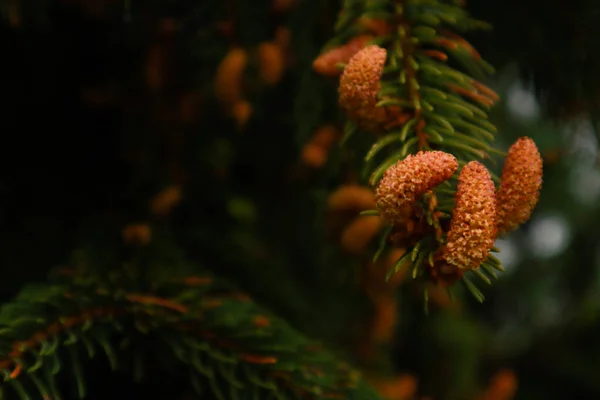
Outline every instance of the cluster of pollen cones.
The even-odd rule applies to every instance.
[[[497,189],[488,171],[484,165],[476,161],[469,162],[460,170],[450,223],[439,225],[442,232],[435,232],[440,244],[436,261],[442,265],[460,270],[477,269],[487,258],[497,236],[509,233],[528,220],[538,200],[542,182],[542,160],[536,145],[530,138],[521,137],[510,148],[502,173],[500,185]],[[415,216],[423,214],[419,200],[437,186],[451,178],[458,169],[458,163],[453,155],[439,151],[423,151],[414,155],[410,155],[388,169],[376,189],[376,205],[380,215],[388,222],[405,230],[407,225],[414,224]],[[434,203],[430,210],[436,216]]]
[[[393,225],[395,229],[392,240],[397,247],[405,248],[413,246],[430,233],[435,237],[437,248],[433,262],[432,274],[435,281],[448,282],[444,275],[458,278],[467,270],[477,270],[488,257],[497,237],[512,231],[529,219],[538,200],[542,182],[542,159],[537,147],[530,138],[522,137],[515,142],[509,150],[502,174],[500,186],[496,187],[488,170],[482,163],[473,160],[461,168],[451,211],[441,212],[433,189],[452,178],[459,169],[459,163],[453,155],[440,151],[423,151],[409,156],[387,169],[376,190],[376,206],[382,219]],[[368,36],[359,36],[345,45],[329,51],[316,59],[313,68],[324,75],[334,75],[333,61],[345,64],[339,83],[339,103],[349,119],[363,131],[378,133],[406,124],[408,114],[397,106],[380,105],[381,82],[388,51],[376,45],[368,45]]]

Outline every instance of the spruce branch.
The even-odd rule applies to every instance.
[[[498,98],[496,94],[473,77],[448,64],[452,61],[461,64],[467,72],[478,78],[483,78],[493,70],[465,40],[450,31],[450,29],[464,30],[485,27],[484,23],[471,19],[462,8],[437,1],[413,1],[387,2],[397,32],[391,39],[388,45],[391,50],[389,54],[389,78],[383,77],[382,84],[385,90],[386,83],[396,86],[398,81],[401,85],[393,96],[409,102],[403,106],[411,110],[412,122],[407,131],[392,132],[386,134],[373,145],[379,147],[381,141],[389,141],[391,136],[403,133],[404,143],[414,137],[402,157],[409,152],[434,149],[451,153],[461,160],[488,159],[492,141],[496,128],[487,122],[487,111]],[[380,167],[371,177],[370,182],[375,185],[382,175]],[[388,91],[386,97],[393,95]],[[391,158],[387,163],[394,163]]]
[[[507,156],[493,147],[496,128],[488,119],[488,111],[498,100],[497,94],[480,81],[495,71],[458,32],[490,28],[489,24],[470,17],[460,3],[436,0],[345,1],[333,43],[338,46],[352,36],[369,34],[373,38],[353,54],[347,54],[350,48],[342,46],[348,59],[340,78],[339,103],[347,115],[346,138],[361,131],[376,138],[364,158],[364,172],[376,192],[378,214],[392,226],[385,231],[375,259],[391,245],[411,255],[409,261],[402,257],[388,275],[388,279],[406,264],[411,264],[413,278],[447,286],[461,280],[477,300],[483,301],[482,293],[468,278],[469,274],[490,285],[501,265],[490,254],[496,235],[503,230],[498,227],[499,220],[515,219],[519,225],[529,218],[541,186],[541,167],[537,168],[539,153],[532,141],[525,155],[517,157],[515,149],[509,153],[501,185],[523,200],[508,219],[501,214],[517,202],[496,195],[500,179],[488,171],[483,162],[495,162],[491,155]],[[510,172],[518,157],[530,159],[536,167],[514,173]],[[509,183],[521,179],[528,181],[525,185]]]
[[[12,302],[5,305],[0,312],[0,369],[4,376],[3,390],[10,385],[22,399],[29,399],[36,392],[44,399],[61,399],[55,377],[66,367],[72,370],[79,398],[86,397],[85,373],[80,364],[82,357],[92,357],[104,352],[114,370],[119,367],[118,352],[135,342],[136,335],[147,335],[160,341],[169,348],[179,361],[189,366],[193,388],[209,387],[219,399],[237,398],[241,393],[250,393],[260,398],[348,398],[375,399],[380,398],[361,379],[358,373],[318,345],[298,333],[283,321],[271,315],[228,283],[209,275],[168,278],[146,293],[132,292],[115,284],[123,282],[123,276],[113,273],[113,283],[91,279],[73,279],[71,270],[62,270],[61,277],[48,284],[26,287]],[[134,375],[139,378],[143,373],[141,360],[137,360]]]

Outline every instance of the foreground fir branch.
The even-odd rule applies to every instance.
[[[284,322],[257,306],[249,297],[210,275],[181,277],[153,285],[153,290],[144,293],[130,292],[123,285],[125,274],[113,274],[113,280],[101,282],[93,277],[74,276],[64,280],[64,274],[72,275],[74,271],[62,270],[63,278],[53,284],[31,287],[22,291],[13,302],[4,306],[0,312],[0,368],[5,378],[1,387],[4,399],[9,386],[23,399],[43,398],[57,400],[62,398],[57,385],[57,377],[65,368],[72,372],[79,398],[86,398],[86,371],[81,368],[81,360],[104,352],[114,370],[120,363],[118,355],[140,341],[140,335],[156,339],[156,343],[165,345],[180,362],[189,366],[192,386],[198,391],[209,389],[218,399],[249,398],[339,398],[376,399],[380,398],[361,379],[358,373],[326,351],[319,345],[308,340]],[[157,349],[146,349],[134,355],[132,375],[138,380],[144,375],[144,355]]]
[[[500,261],[491,254],[496,236],[510,232],[528,220],[538,199],[542,175],[541,158],[535,144],[528,138],[522,138],[509,150],[501,180],[488,171],[484,163],[493,162],[492,155],[506,155],[492,147],[497,128],[488,120],[488,112],[499,97],[479,80],[492,73],[493,69],[458,32],[487,28],[487,24],[470,18],[459,2],[432,0],[346,0],[340,14],[336,36],[312,65],[316,72],[331,77],[334,66],[339,72],[339,104],[347,116],[346,139],[357,132],[373,136],[374,142],[364,159],[369,182],[376,190],[376,210],[364,211],[368,215],[380,215],[388,224],[375,259],[392,247],[402,249],[404,254],[389,271],[388,278],[402,269],[410,268],[413,278],[447,287],[460,280],[480,302],[485,297],[469,277],[473,276],[488,284],[503,270]]]

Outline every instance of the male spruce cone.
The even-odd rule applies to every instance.
[[[371,45],[364,48],[356,53],[350,60],[340,77],[339,92],[339,104],[346,113],[349,119],[356,123],[358,127],[368,132],[379,132],[388,121],[387,113],[384,107],[376,107],[378,100],[378,94],[381,88],[380,79],[383,72],[387,54],[386,50],[375,45]]]
[[[527,137],[521,137],[510,147],[501,176],[501,184],[497,192],[498,222],[498,230],[500,234],[508,233],[516,229],[530,218],[534,208],[538,201],[542,182],[542,159],[538,149],[533,140]]]
[[[426,192],[450,178],[458,168],[457,160],[453,155],[440,151],[422,151],[414,155],[409,155],[404,159],[387,169],[376,190],[376,204],[381,216],[390,222],[400,224],[404,222],[411,216],[413,204]]]
[[[442,255],[448,264],[461,268],[477,269],[487,257],[496,237],[496,210],[495,187],[488,171],[484,165],[476,161],[466,164],[460,172],[453,213],[447,237],[447,242]]]

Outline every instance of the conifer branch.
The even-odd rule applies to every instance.
[[[29,399],[35,391],[44,399],[61,399],[56,382],[56,375],[67,366],[72,370],[79,397],[86,397],[85,373],[80,365],[81,357],[93,357],[98,353],[104,353],[115,370],[119,364],[118,350],[127,347],[135,335],[147,335],[161,340],[179,361],[189,366],[193,388],[209,387],[217,398],[235,398],[242,394],[254,394],[256,398],[345,398],[378,399],[377,395],[360,378],[358,373],[316,344],[310,341],[287,325],[258,306],[246,295],[211,275],[174,278],[157,285],[147,293],[128,292],[125,288],[100,283],[91,279],[68,279],[46,285],[32,286],[22,291],[14,301],[4,306],[0,312],[0,369],[4,376],[3,390],[10,385],[22,399]],[[140,368],[133,372],[138,379],[143,373]],[[138,360],[134,364],[140,366],[144,363]]]
[[[371,40],[360,49],[345,44],[318,58],[325,61],[330,53],[346,61],[339,85],[339,104],[348,116],[345,137],[361,131],[376,136],[365,156],[365,167],[371,185],[376,187],[377,211],[392,227],[384,233],[376,258],[391,245],[409,253],[413,279],[431,280],[438,284],[451,285],[471,274],[489,285],[500,266],[496,259],[489,255],[497,234],[506,231],[512,217],[521,224],[528,218],[537,199],[541,182],[541,166],[537,149],[530,139],[524,138],[511,148],[503,174],[502,187],[496,194],[500,179],[488,171],[482,162],[493,161],[491,155],[506,155],[491,146],[497,129],[488,119],[488,112],[498,99],[496,93],[479,81],[495,71],[458,32],[489,28],[488,24],[471,18],[458,2],[435,0],[383,0],[371,1],[349,0],[344,3],[335,37],[330,44],[339,45],[352,36],[370,35]],[[532,160],[532,168],[512,173],[513,166],[519,164],[516,158]],[[484,296],[470,280],[464,280],[466,286],[479,302]],[[523,193],[519,197],[528,201],[509,200],[502,195],[507,189]],[[529,183],[512,183],[517,175]]]
[[[387,132],[372,146],[380,148],[382,143],[391,143],[391,138],[401,133],[400,142],[409,143],[408,147],[396,157],[386,160],[385,164],[388,168],[394,162],[410,153],[422,150],[440,150],[453,154],[460,160],[488,159],[496,128],[488,120],[487,110],[499,99],[495,93],[476,79],[484,78],[494,70],[466,40],[451,31],[487,28],[487,24],[470,18],[462,8],[439,1],[422,1],[404,0],[400,1],[376,2],[378,9],[389,9],[386,20],[396,32],[390,36],[386,44],[389,49],[388,66],[382,80],[381,98],[384,102],[391,97],[403,101],[402,107],[411,113],[409,130]],[[369,180],[375,185],[382,175],[380,166]],[[463,65],[464,73],[451,65]]]

